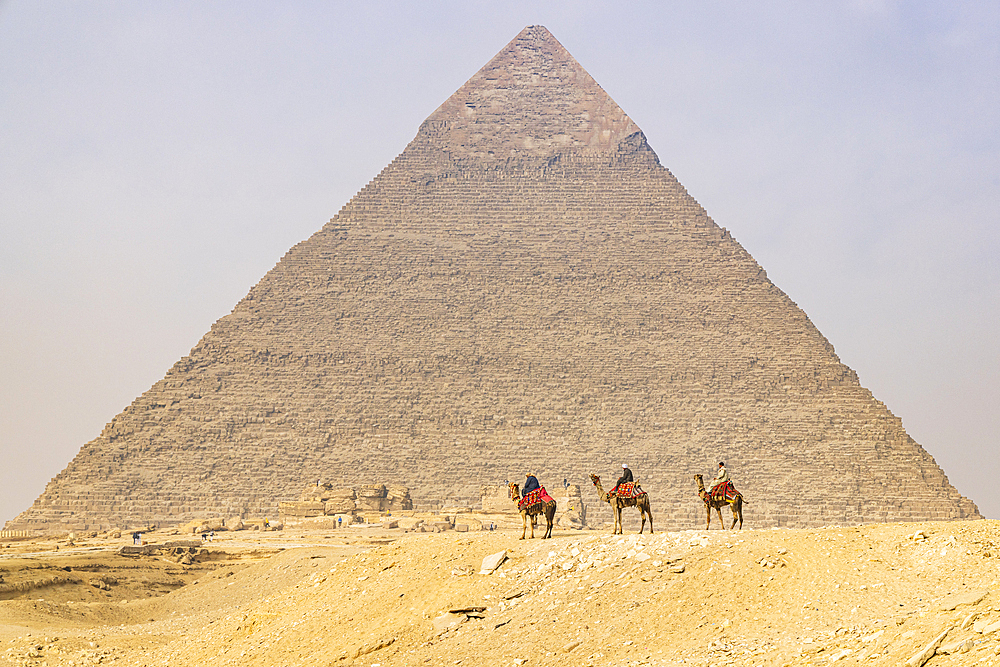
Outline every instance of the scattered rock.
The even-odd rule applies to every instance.
[[[908,659],[906,663],[907,667],[921,667],[934,655],[951,628],[952,627],[948,627],[934,639],[922,649]]]
[[[480,574],[485,575],[492,574],[507,558],[507,551],[502,551],[485,557],[482,562]]]
[[[996,620],[991,623],[984,624],[981,629],[977,630],[980,634],[987,635],[992,633],[1000,629],[1000,620]]]
[[[353,660],[361,656],[369,654],[393,644],[395,642],[395,638],[387,638],[374,643],[365,645],[357,649],[353,654]]]
[[[437,617],[433,621],[433,626],[436,634],[441,634],[450,630],[465,622],[469,618],[464,614],[457,614],[449,612]]]
[[[975,604],[984,598],[989,593],[988,589],[978,589],[976,590],[960,593],[949,596],[940,602],[939,607],[941,611],[953,611],[957,606]]]
[[[968,615],[963,621],[960,627],[963,630],[969,627],[979,616],[978,612],[973,612]]]
[[[579,646],[582,642],[582,640],[574,640],[568,644],[563,647],[563,652],[569,653]]]
[[[937,654],[956,654],[968,652],[972,648],[974,647],[974,642],[970,639],[963,639],[943,645],[937,649]]]

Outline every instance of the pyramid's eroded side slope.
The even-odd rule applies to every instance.
[[[115,418],[10,526],[85,527],[183,521],[202,516],[273,516],[278,500],[294,498],[304,482],[319,479],[350,485],[389,481],[408,485],[417,506],[476,503],[480,484],[520,478],[530,469],[546,484],[585,483],[590,472],[611,476],[622,462],[629,462],[651,497],[658,528],[699,527],[705,518],[692,478],[724,459],[750,503],[746,514],[750,527],[980,517],[974,504],[956,491],[934,461],[840,361],[829,343],[726,230],[716,225],[655,156],[637,127],[543,27],[526,29],[427,119],[410,145],[315,235],[296,246],[157,383]]]

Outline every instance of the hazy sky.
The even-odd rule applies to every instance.
[[[157,380],[295,244],[315,232],[406,145],[427,116],[527,24],[544,24],[640,126],[662,161],[719,224],[726,227],[829,339],[841,358],[935,458],[954,485],[989,517],[1000,518],[996,481],[1000,468],[1000,365],[995,330],[1000,317],[1000,7],[996,2],[704,2],[280,2],[0,2],[0,522],[18,514],[104,425]]]

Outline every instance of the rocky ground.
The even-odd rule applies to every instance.
[[[115,550],[132,540],[94,538],[73,544],[37,540],[0,545],[0,665],[350,665],[370,667],[437,665],[908,665],[1000,665],[1000,522],[908,523],[798,530],[689,531],[617,536],[607,531],[556,531],[552,540],[518,540],[520,529],[508,521],[498,531],[415,533],[373,527],[219,534],[214,543],[165,549],[154,555],[122,556]],[[481,574],[483,558],[502,553],[504,560],[491,574]],[[165,544],[178,536],[151,534],[151,542]]]

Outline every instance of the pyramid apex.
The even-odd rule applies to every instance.
[[[421,128],[421,134],[432,134],[434,145],[458,159],[499,160],[545,158],[562,153],[614,152],[621,141],[639,132],[639,128],[544,26],[528,25],[430,116]]]

